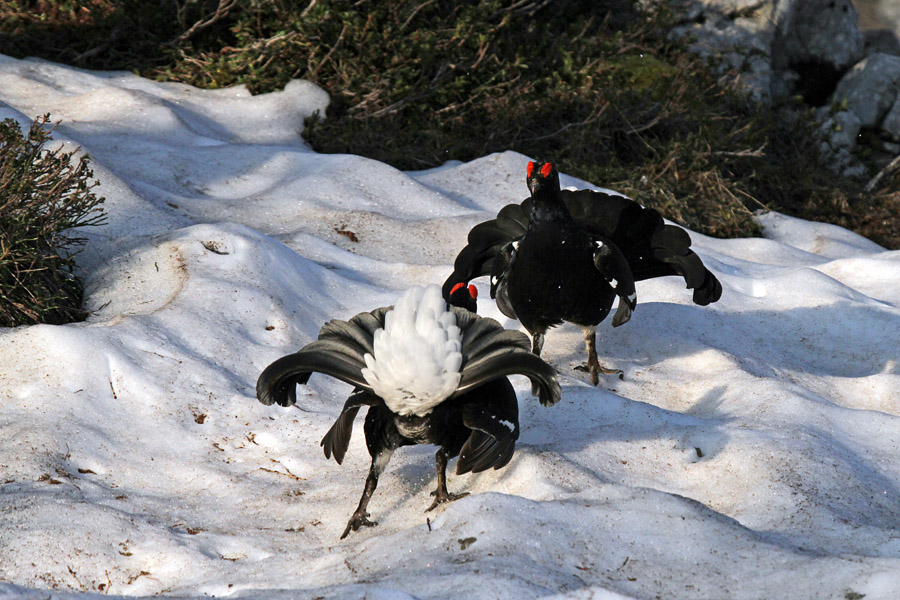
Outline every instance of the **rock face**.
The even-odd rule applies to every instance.
[[[865,175],[867,169],[857,161],[852,154],[852,150],[855,146],[861,130],[861,124],[859,119],[854,113],[847,111],[842,111],[831,114],[829,108],[823,107],[818,115],[821,125],[819,129],[822,140],[820,147],[820,151],[823,156],[829,159],[834,170],[848,177],[860,177]]]
[[[728,73],[735,83],[763,102],[776,102],[781,98],[798,95],[809,105],[816,106],[822,134],[822,152],[831,158],[835,169],[849,176],[861,176],[866,172],[852,153],[860,139],[865,138],[884,163],[900,152],[900,41],[894,31],[900,31],[900,0],[673,0],[673,6],[682,17],[672,36],[692,35],[695,39],[690,48],[702,55],[719,58],[723,75]],[[859,29],[857,5],[862,9],[867,29],[865,34]],[[890,13],[897,17],[894,22],[884,16]]]
[[[863,60],[854,66],[840,81],[834,94],[834,103],[855,114],[859,118],[862,128],[879,128],[896,103],[900,90],[900,56],[893,56],[879,52]]]
[[[772,66],[775,71],[788,72],[789,92],[801,94],[808,103],[818,106],[826,102],[842,74],[864,56],[864,38],[857,25],[859,15],[850,0],[778,0],[775,12],[775,28],[771,50]]]
[[[898,96],[882,123],[882,130],[895,142],[900,142],[900,94]]]
[[[776,25],[772,48],[772,64],[775,69],[781,70],[809,63],[824,64],[838,71],[844,71],[862,58],[864,45],[863,35],[858,28],[858,12],[849,0],[779,0],[775,13]]]
[[[771,78],[772,73],[770,56],[772,46],[775,0],[672,0],[672,6],[680,16],[679,23],[671,34],[675,37],[692,36],[697,40],[691,44],[691,49],[702,56],[721,59],[722,72],[736,74],[736,84],[757,99],[767,102],[770,98]]]
[[[723,70],[732,69],[738,71],[737,82],[760,100],[799,93],[810,98],[818,106],[825,102],[842,74],[864,56],[864,38],[857,26],[858,13],[849,0],[676,0],[673,5],[682,17],[672,35],[692,34],[697,39],[691,48],[704,55],[712,55],[723,58]]]

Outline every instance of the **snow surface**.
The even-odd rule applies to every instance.
[[[47,111],[61,121],[55,139],[89,151],[110,218],[108,226],[86,232],[91,242],[82,256],[92,317],[82,324],[0,330],[0,598],[64,598],[71,594],[377,599],[444,598],[605,600],[615,598],[900,598],[900,252],[891,252],[842,229],[771,214],[762,216],[766,239],[718,240],[693,234],[695,248],[724,284],[722,301],[700,308],[675,277],[638,283],[638,308],[626,327],[601,326],[597,348],[605,365],[625,370],[624,380],[606,377],[596,389],[573,366],[584,360],[581,330],[568,325],[549,333],[543,355],[559,369],[564,400],[553,408],[539,407],[525,378],[513,378],[520,398],[522,433],[515,457],[504,470],[450,477],[450,490],[472,494],[426,515],[434,483],[433,448],[418,445],[396,452],[369,507],[378,526],[338,539],[360,496],[369,461],[359,423],[343,467],[325,459],[318,443],[339,412],[350,386],[319,375],[300,391],[299,408],[264,407],[254,399],[254,381],[267,363],[312,341],[323,322],[389,304],[413,284],[442,283],[471,226],[526,195],[525,156],[509,152],[410,174],[358,156],[314,154],[300,138],[304,117],[327,104],[326,94],[308,82],[294,81],[282,92],[252,97],[243,88],[209,91],[141,79],[131,74],[87,72],[38,61],[0,58],[0,116],[26,121]],[[488,298],[487,281],[480,281],[479,311],[513,328]]]

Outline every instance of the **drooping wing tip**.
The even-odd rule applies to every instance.
[[[295,355],[287,355],[271,363],[260,375],[256,384],[256,396],[259,402],[268,406],[275,404],[286,407],[294,405],[296,401],[296,385],[308,381],[310,373],[303,374],[293,373],[286,373],[284,367],[293,362]]]
[[[718,301],[721,297],[723,289],[720,282],[711,271],[707,270],[704,283],[693,290],[693,302],[701,306],[705,306]]]
[[[542,406],[549,407],[553,406],[559,402],[561,398],[561,389],[555,371],[553,376],[545,381],[536,381],[536,379],[531,379],[533,384],[537,383],[538,387],[538,399]]]
[[[316,372],[330,376],[360,388],[371,391],[371,387],[365,380],[361,372],[364,363],[353,355],[344,353],[350,346],[338,340],[319,340],[308,345],[296,353],[284,356],[270,364],[259,377],[256,388],[257,398],[262,404],[269,405],[276,403],[286,407],[296,404],[296,386],[307,383],[312,373]]]
[[[631,306],[624,299],[620,297],[617,310],[612,320],[612,326],[617,327],[626,323],[630,320],[633,311]]]

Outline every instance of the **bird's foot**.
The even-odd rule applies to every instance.
[[[346,538],[349,534],[351,530],[356,531],[363,527],[372,527],[377,525],[377,522],[368,520],[369,513],[365,512],[356,512],[348,522],[347,526],[340,539]]]
[[[599,383],[599,374],[610,375],[618,375],[620,380],[625,378],[622,370],[606,368],[599,364],[598,361],[589,361],[573,368],[576,370],[587,372],[590,374],[590,383],[595,386]]]
[[[432,504],[425,512],[429,512],[436,508],[439,504],[451,502],[469,495],[468,491],[460,494],[454,494],[450,493],[445,490],[436,490],[430,493],[436,498]]]

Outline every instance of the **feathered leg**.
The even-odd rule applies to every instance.
[[[599,362],[596,352],[596,330],[592,327],[586,327],[582,329],[588,355],[588,359],[587,363],[576,368],[576,369],[589,371],[591,384],[596,386],[599,381],[599,374],[619,374],[621,379],[623,372],[620,370],[603,367]]]
[[[532,333],[532,353],[538,356],[540,356],[544,343],[545,335],[542,331],[538,333]],[[539,387],[536,383],[532,382],[532,396],[539,396]]]
[[[382,474],[393,453],[393,449],[386,448],[379,451],[373,458],[368,477],[367,477],[363,493],[358,506],[356,510],[348,522],[347,526],[340,538],[343,539],[352,531],[356,531],[361,527],[371,527],[377,525],[377,523],[368,519],[369,514],[366,509],[369,502],[377,486],[379,476]]]
[[[426,512],[430,511],[437,507],[439,504],[454,501],[470,494],[468,492],[459,494],[452,494],[448,492],[446,484],[446,468],[449,458],[445,450],[442,448],[437,451],[435,457],[436,461],[437,481],[437,489],[430,494],[435,496],[435,500]]]
[[[540,356],[544,343],[545,336],[543,332],[539,333],[534,333],[532,336],[532,351],[535,355]]]

